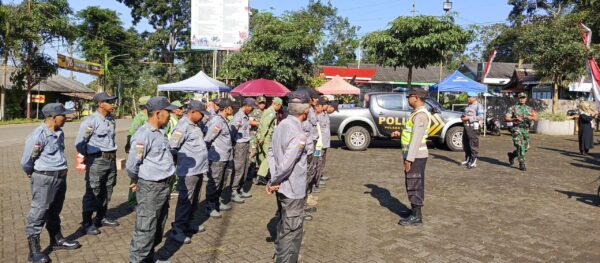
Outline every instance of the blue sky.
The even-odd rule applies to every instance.
[[[359,36],[377,30],[384,29],[390,21],[399,16],[412,16],[413,0],[331,0],[332,4],[338,8],[338,13],[344,17],[348,17],[351,23],[360,27]],[[452,12],[457,12],[456,22],[461,25],[501,23],[505,21],[511,9],[506,0],[452,0],[453,4]],[[125,27],[130,27],[132,22],[130,11],[126,6],[114,0],[87,1],[81,0],[68,0],[71,6],[75,12],[83,9],[90,5],[94,5],[115,10],[120,15]],[[308,0],[250,0],[250,6],[259,10],[270,11],[278,15],[288,10],[294,10],[307,6]],[[442,7],[444,0],[416,0],[416,14],[440,16],[444,14]],[[95,78],[91,75],[75,73],[75,79],[87,84]],[[58,52],[67,54],[66,48],[62,47],[48,48],[47,53],[53,57]],[[135,27],[138,31],[153,30],[143,21]],[[61,70],[59,74],[70,75],[69,71]]]

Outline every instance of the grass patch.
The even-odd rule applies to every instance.
[[[33,123],[37,123],[41,122],[41,120],[35,119],[28,119],[22,118],[18,118],[16,119],[8,120],[4,120],[0,121],[0,126],[5,125],[20,124]]]

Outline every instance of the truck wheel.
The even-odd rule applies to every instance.
[[[349,150],[356,151],[363,151],[367,149],[370,143],[371,137],[369,131],[363,127],[359,126],[354,126],[347,130],[344,136],[344,141]]]
[[[447,132],[445,138],[445,143],[448,148],[452,151],[463,151],[463,146],[462,142],[463,132],[464,128],[461,126],[457,126],[450,128]]]

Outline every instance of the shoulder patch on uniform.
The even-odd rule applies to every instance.
[[[178,142],[181,138],[183,134],[179,129],[175,129],[172,134],[172,136],[171,136],[173,140]]]
[[[303,134],[299,136],[298,139],[299,143],[298,141],[298,148],[302,149],[305,148],[307,139],[307,137]]]
[[[39,157],[39,156],[41,152],[41,144],[39,143],[35,143],[37,144],[34,144],[31,155],[31,157],[35,158]]]
[[[136,157],[138,160],[142,158],[144,153],[144,149],[145,147],[143,143],[136,143]]]

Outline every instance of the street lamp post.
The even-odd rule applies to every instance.
[[[452,2],[450,0],[446,0],[443,4],[443,9],[447,14],[452,8]]]

